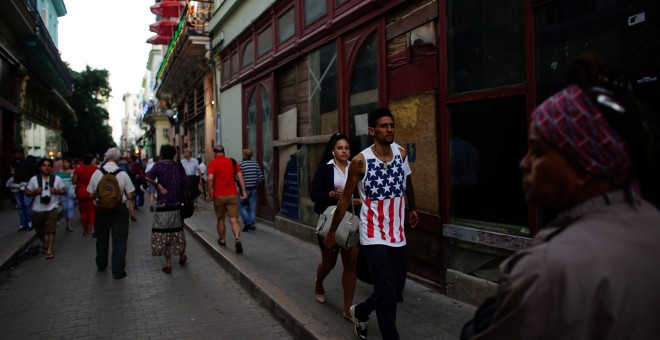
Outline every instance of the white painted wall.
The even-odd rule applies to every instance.
[[[217,8],[209,24],[209,30],[218,35],[222,32],[225,45],[233,40],[262,13],[273,4],[275,0],[216,0],[214,4]],[[218,125],[220,130],[219,141],[225,148],[227,156],[240,160],[242,156],[242,134],[243,130],[242,113],[242,85],[238,84],[220,93],[217,89],[220,85],[220,78],[216,76],[216,93],[219,93],[217,100],[219,105],[217,106],[218,114]]]
[[[220,116],[221,123],[220,126],[221,130],[220,133],[221,143],[225,148],[226,156],[240,160],[242,157],[242,116],[241,111],[242,93],[242,89],[240,85],[236,85],[223,92],[219,100]]]

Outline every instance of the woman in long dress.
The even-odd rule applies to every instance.
[[[83,229],[83,236],[87,236],[91,229],[92,237],[95,237],[95,229],[94,225],[95,211],[95,205],[92,198],[88,195],[87,188],[92,175],[98,168],[97,166],[92,163],[93,157],[91,154],[83,154],[82,161],[83,164],[75,168],[72,182],[75,186],[75,192],[79,207]]]
[[[174,160],[176,149],[171,145],[162,145],[160,151],[160,161],[154,165],[146,175],[146,180],[155,185],[158,191],[157,202],[154,214],[154,221],[152,227],[152,237],[151,242],[152,256],[165,256],[165,266],[161,268],[165,274],[170,274],[172,269],[171,256],[179,256],[179,264],[184,265],[188,259],[185,253],[186,243],[183,227],[183,221],[180,214],[180,206],[183,190],[187,188],[187,178],[180,164]]]

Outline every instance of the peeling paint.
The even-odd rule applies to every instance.
[[[418,116],[420,109],[422,105],[420,100],[418,96],[410,97],[399,101],[395,101],[390,104],[390,109],[394,116],[395,120],[397,126],[406,127],[415,127],[417,124]]]

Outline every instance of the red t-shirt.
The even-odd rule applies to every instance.
[[[218,197],[230,195],[237,195],[238,191],[234,179],[234,173],[240,173],[241,169],[237,162],[234,170],[232,170],[232,160],[223,155],[217,155],[212,161],[208,163],[207,169],[208,175],[214,175],[213,184],[213,197]]]
[[[88,199],[88,195],[87,188],[91,178],[92,174],[98,169],[97,166],[93,165],[85,166],[87,165],[83,165],[75,168],[74,173],[77,177],[76,189],[75,190],[78,200],[84,200]]]

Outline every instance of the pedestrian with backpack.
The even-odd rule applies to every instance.
[[[216,216],[216,226],[219,237],[217,242],[221,246],[226,246],[225,235],[226,231],[225,222],[225,216],[228,216],[231,224],[231,229],[235,238],[235,245],[236,253],[243,253],[243,248],[240,238],[241,229],[238,221],[239,213],[239,193],[236,186],[235,177],[239,179],[240,195],[240,201],[247,199],[246,191],[241,168],[231,159],[225,156],[225,151],[222,145],[213,146],[214,158],[208,165],[208,176],[206,200],[213,202]]]
[[[42,158],[38,163],[39,173],[31,178],[28,183],[25,194],[30,197],[34,197],[32,209],[32,216],[33,226],[39,239],[42,241],[42,254],[46,255],[45,259],[54,259],[53,246],[55,239],[56,228],[58,217],[59,195],[66,194],[66,189],[61,179],[51,173],[53,165],[53,160],[46,158]]]
[[[123,279],[126,275],[125,266],[129,221],[129,212],[125,202],[132,200],[135,189],[128,174],[119,168],[117,163],[123,156],[118,148],[110,148],[105,154],[105,161],[92,175],[87,190],[90,197],[94,199],[96,206],[95,220],[96,242],[96,264],[99,272],[104,272],[108,264],[109,237],[112,237],[112,270],[114,279]]]

